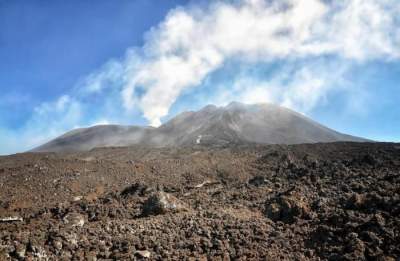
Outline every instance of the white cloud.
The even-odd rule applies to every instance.
[[[115,123],[126,123],[121,111],[122,107],[113,108],[108,106],[86,103],[82,99],[69,95],[64,95],[51,102],[43,102],[34,108],[32,116],[21,126],[15,129],[11,129],[0,126],[0,155],[8,153],[20,152],[32,149],[49,141],[49,140],[61,135],[73,129],[87,127],[97,125],[105,125]],[[112,101],[114,107],[118,104],[118,101],[110,97]],[[117,115],[116,117],[113,112]]]
[[[82,105],[76,100],[68,95],[64,95],[52,102],[46,102],[41,104],[35,108],[32,116],[20,129],[11,130],[0,128],[1,137],[0,144],[0,154],[17,152],[26,150],[47,142],[51,138],[62,134],[70,129],[82,120]]]
[[[121,62],[115,60],[111,60],[102,66],[99,70],[94,72],[87,76],[83,79],[77,84],[77,91],[85,95],[91,94],[93,93],[97,93],[104,89],[114,87],[116,83],[121,83],[124,76],[124,68]],[[79,89],[82,85],[84,88]]]
[[[289,85],[285,87],[281,86],[282,91],[283,95],[282,104],[283,106],[291,108],[296,109],[303,112],[307,112],[313,108],[324,96],[327,92],[332,86],[327,79],[332,78],[325,75],[320,75],[316,74],[308,68],[303,68],[297,71],[293,77],[294,78]]]
[[[233,81],[234,85],[224,84],[217,86],[212,96],[201,97],[204,103],[211,103],[219,105],[225,105],[234,100],[248,104],[259,103],[275,103],[295,110],[300,112],[307,113],[320,103],[326,101],[328,93],[333,90],[340,91],[347,91],[347,89],[352,88],[352,84],[344,79],[349,65],[343,64],[339,68],[337,62],[327,62],[323,60],[303,65],[289,65],[279,69],[279,73],[268,79],[252,77],[246,74],[237,76]]]
[[[152,125],[160,125],[162,117],[167,115],[171,106],[184,91],[193,87],[200,86],[205,77],[223,66],[226,61],[234,58],[239,63],[256,64],[260,62],[272,62],[278,60],[289,60],[311,59],[329,55],[345,60],[351,60],[362,63],[372,59],[398,59],[400,55],[399,27],[396,20],[399,15],[399,2],[395,0],[346,0],[329,2],[317,0],[253,1],[234,3],[214,2],[205,7],[182,7],[171,11],[162,23],[148,33],[145,44],[140,51],[132,51],[122,63],[126,70],[121,91],[126,109],[139,108]],[[303,75],[310,85],[293,84],[297,87],[290,87],[293,93],[297,93],[297,99],[287,98],[285,104],[291,106],[294,102],[315,105],[324,94],[314,90],[324,89],[323,82],[314,75]],[[259,95],[266,96],[268,91],[255,87],[253,96]],[[139,88],[140,95],[135,94]]]
[[[258,102],[275,102],[303,112],[308,112],[329,98],[329,93],[336,90],[346,91],[353,86],[344,78],[353,64],[362,64],[377,60],[400,60],[400,2],[396,0],[340,0],[336,1],[310,0],[240,0],[235,1],[212,1],[206,5],[193,5],[173,9],[160,24],[150,30],[145,37],[145,44],[141,47],[130,48],[123,59],[114,59],[79,82],[71,94],[63,96],[50,103],[44,103],[36,108],[31,119],[15,135],[3,128],[0,144],[20,148],[31,148],[75,126],[83,126],[98,122],[128,122],[129,118],[139,109],[152,126],[160,126],[162,117],[168,115],[170,108],[180,96],[196,87],[201,88],[205,79],[232,61],[238,66],[234,74],[226,74],[229,84],[219,83],[215,91],[203,94],[202,100],[220,104],[235,100],[251,103]],[[282,62],[284,68],[266,76],[249,74],[241,71],[241,66],[248,67]],[[363,107],[363,102],[358,102],[357,108]]]

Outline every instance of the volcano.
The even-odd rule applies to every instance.
[[[322,125],[299,113],[281,106],[269,104],[245,104],[237,102],[233,102],[223,107],[218,107],[214,105],[209,105],[198,111],[187,111],[178,115],[157,128],[151,127],[114,125],[102,125],[73,130],[33,150],[37,152],[50,152],[83,151],[92,149],[96,147],[107,147],[139,145],[149,147],[176,147],[181,146],[204,145],[251,144],[291,144],[312,143],[345,141],[362,142],[368,140],[338,132]]]

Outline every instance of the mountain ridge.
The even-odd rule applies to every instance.
[[[364,142],[368,140],[337,132],[299,113],[284,107],[266,103],[254,104],[245,104],[237,102],[232,102],[226,106],[218,107],[214,105],[208,105],[197,111],[186,111],[179,114],[157,128],[146,126],[112,125],[100,125],[72,130],[32,150],[38,152],[84,151],[99,147],[140,145],[152,147],[188,146],[197,144],[210,145],[238,144],[243,143],[278,144],[291,144],[325,142],[346,141]]]

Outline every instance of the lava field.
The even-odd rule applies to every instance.
[[[65,153],[26,153],[0,157],[0,260],[256,260],[400,260],[400,143],[361,143],[339,142],[333,143],[286,145],[199,146],[155,149],[141,147],[97,148],[87,152]]]

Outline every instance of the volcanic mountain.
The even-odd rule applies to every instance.
[[[46,152],[83,151],[98,147],[121,146],[139,145],[153,147],[163,147],[188,146],[197,144],[208,145],[243,144],[248,143],[271,144],[291,144],[324,142],[347,141],[362,142],[366,139],[343,134],[328,128],[308,118],[301,114],[286,108],[270,104],[256,104],[250,105],[234,102],[224,107],[209,105],[198,111],[183,112],[157,128],[149,127],[110,125],[103,125],[73,130],[33,150],[37,152]]]

